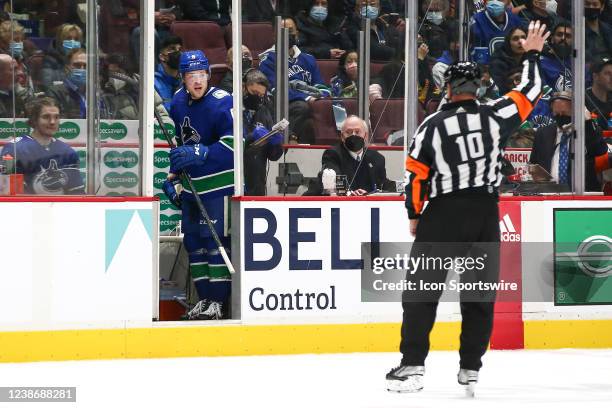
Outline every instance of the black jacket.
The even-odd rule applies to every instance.
[[[322,169],[319,173],[317,179],[311,182],[307,192],[303,195],[324,195],[321,176],[324,169],[333,169],[337,175],[346,175],[349,183],[353,182],[349,187],[350,190],[362,189],[368,192],[376,190],[395,192],[396,190],[395,183],[386,177],[385,158],[379,152],[368,149],[365,153],[361,165],[353,158],[343,144],[340,143],[328,149],[323,153],[322,160]]]
[[[266,196],[266,190],[267,170],[268,160],[276,161],[283,155],[283,150],[281,145],[275,145],[265,144],[259,147],[255,147],[251,146],[252,133],[256,126],[265,126],[269,131],[274,124],[273,117],[270,109],[267,105],[263,105],[253,114],[245,110],[243,115],[246,141],[244,156],[244,164],[245,194],[249,196]]]
[[[231,1],[227,0],[181,0],[181,5],[183,13],[183,18],[186,20],[201,21],[212,21],[217,23],[222,26],[228,25],[231,21],[229,12]]]
[[[318,24],[309,17],[308,12],[301,12],[296,17],[296,23],[298,30],[304,41],[300,46],[301,50],[312,55],[318,59],[331,59],[330,49],[336,48],[347,51],[353,49],[353,44],[346,33],[344,26],[345,18],[339,19],[330,14],[322,24]]]
[[[387,61],[392,60],[395,55],[403,49],[402,38],[398,30],[392,26],[388,26],[378,18],[375,24],[373,22],[370,34],[371,42],[370,50],[371,54],[371,59],[375,61]],[[353,44],[353,48],[357,49],[361,20],[361,16],[353,13],[347,25],[347,33]],[[375,25],[378,30],[373,29]]]
[[[311,4],[311,0],[276,0],[276,11],[272,6],[270,0],[247,0],[245,8],[246,14],[246,20],[249,22],[266,22],[273,23],[274,17],[278,15],[283,16],[293,16],[297,15],[299,11],[306,9]]]
[[[586,121],[585,145],[586,151],[585,160],[585,191],[601,191],[601,184],[597,178],[595,170],[595,157],[607,153],[607,145],[601,136],[599,129],[592,121]],[[535,134],[535,138],[531,153],[530,160],[530,164],[538,164],[550,173],[553,157],[557,146],[556,144],[557,124],[552,124],[538,129]],[[571,178],[571,164],[570,166],[570,180]]]
[[[514,57],[512,51],[505,45],[496,50],[491,57],[489,64],[489,71],[492,78],[495,83],[499,88],[500,94],[504,94],[512,90],[506,85],[509,72],[513,69],[522,67],[522,57],[517,61]]]

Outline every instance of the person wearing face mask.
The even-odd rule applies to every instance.
[[[66,76],[66,72],[64,68],[66,57],[72,50],[82,48],[83,42],[83,33],[79,26],[72,24],[63,24],[57,28],[57,32],[55,40],[55,47],[51,50],[47,52],[43,60],[41,74],[42,86],[44,90],[48,89],[53,85],[62,83]]]
[[[181,38],[176,36],[169,36],[163,43],[159,55],[160,62],[154,75],[154,86],[156,91],[163,100],[163,104],[166,110],[170,111],[170,105],[173,95],[177,91],[181,84],[180,77],[178,70],[180,57],[183,43]]]
[[[295,21],[298,29],[304,40],[300,45],[301,49],[319,59],[337,59],[344,55],[347,49],[352,48],[352,43],[347,34],[344,25],[346,19],[339,18],[331,14],[329,8],[327,0],[312,0],[310,8],[299,13],[296,17]]]
[[[0,25],[0,53],[4,53],[12,56],[17,61],[21,63],[38,50],[35,44],[25,37],[25,28],[15,20],[9,21],[3,21]]]
[[[603,0],[585,0],[584,3],[585,8],[584,13],[586,19],[585,32],[585,43],[586,49],[585,54],[585,58],[588,64],[607,55],[612,55],[612,26],[602,21],[601,17],[605,4]]]
[[[569,22],[562,21],[555,26],[551,31],[550,46],[544,50],[541,62],[542,74],[545,83],[555,92],[560,92],[571,88],[572,80],[572,71],[573,33],[573,28]]]
[[[349,51],[340,58],[338,69],[336,75],[331,78],[330,82],[330,86],[332,89],[332,95],[337,98],[352,98],[357,97],[358,91],[357,85],[358,69],[358,53],[355,51]]]
[[[530,163],[539,165],[552,175],[554,181],[561,184],[571,185],[571,138],[573,134],[572,115],[572,104],[573,96],[570,91],[556,92],[551,99],[551,107],[554,123],[548,126],[540,128],[536,131],[535,139],[530,158]],[[601,184],[597,178],[597,174],[610,167],[610,162],[607,145],[601,135],[601,130],[596,121],[591,118],[590,112],[587,111],[585,125],[585,191],[601,191]]]
[[[560,20],[556,13],[558,4],[557,5],[557,0],[526,0],[525,7],[519,14],[522,19],[525,26],[529,24],[530,21],[535,21],[537,20],[551,28],[558,24]]]
[[[25,103],[28,101],[27,96],[18,92],[18,85],[13,82],[13,71],[16,69],[17,63],[10,55],[4,54],[0,54],[0,117],[5,118],[14,117],[23,117],[25,113]]]
[[[64,118],[86,118],[86,98],[87,60],[86,51],[83,49],[75,49],[70,52],[66,58],[65,73],[65,78],[63,82],[58,84],[52,85],[47,92],[48,96],[52,97],[58,102]]]
[[[424,17],[421,21],[419,33],[429,48],[429,56],[434,59],[440,58],[445,50],[455,50],[458,46],[458,22],[453,18],[447,16],[449,8],[448,0],[427,0],[422,3],[421,11]]]
[[[316,179],[310,183],[308,191],[303,195],[325,195],[334,190],[336,186],[336,175],[343,175],[347,176],[349,195],[361,196],[376,191],[396,191],[395,183],[387,178],[384,157],[377,151],[368,149],[369,141],[369,130],[366,122],[357,116],[351,115],[344,122],[341,129],[339,143],[324,151],[322,158],[322,167]]]
[[[233,91],[233,47],[229,47],[226,58],[226,64],[229,70],[224,76],[218,85],[219,88],[224,90],[231,94]],[[248,70],[252,68],[253,64],[253,58],[251,52],[248,47],[242,44],[242,70],[243,74]]]
[[[289,102],[290,142],[295,142],[303,144],[314,144],[316,131],[315,132],[313,113],[310,105],[319,97],[308,94],[297,88],[299,83],[304,83],[310,87],[315,87],[321,90],[321,97],[329,96],[330,92],[323,81],[315,58],[311,55],[301,51],[297,44],[298,38],[298,33],[291,19],[285,19],[282,24],[289,29],[288,75],[289,79]],[[276,86],[276,55],[275,45],[260,55],[260,61],[259,68],[269,80],[272,93]]]
[[[470,23],[470,28],[472,39],[470,42],[474,47],[483,47],[488,49],[488,54],[492,55],[498,47],[502,47],[505,37],[509,31],[522,25],[521,19],[517,16],[513,14],[509,8],[510,4],[510,0],[488,0],[486,4],[486,9],[474,15]]]
[[[349,16],[349,20],[347,24],[347,32],[349,37],[353,43],[353,48],[357,48],[360,29],[363,19],[369,19],[371,22],[370,41],[371,40],[370,52],[372,60],[385,61],[391,60],[396,54],[398,50],[403,49],[403,35],[397,27],[389,22],[380,15],[381,5],[379,0],[358,0],[355,4],[354,12]]]
[[[123,79],[112,75],[116,73],[120,76],[128,76],[126,68],[127,63],[124,57],[118,54],[110,54],[107,59],[105,66],[102,72],[102,76],[108,78],[102,89],[100,101],[100,116],[102,119],[123,120],[138,120],[139,116],[139,109],[138,105],[139,95],[139,89]]]
[[[267,134],[274,124],[271,101],[268,96],[269,82],[263,73],[256,69],[249,69],[245,74],[243,80],[243,117],[245,144],[244,159],[245,194],[251,196],[266,196],[266,186],[268,161],[278,161],[283,153],[282,145],[283,139],[283,134],[279,133],[270,137],[265,143],[256,144],[257,141]]]

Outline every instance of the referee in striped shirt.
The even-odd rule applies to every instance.
[[[542,83],[539,67],[539,55],[548,36],[545,25],[533,21],[529,27],[527,38],[522,43],[525,53],[521,83],[501,98],[484,105],[477,103],[476,92],[480,83],[480,69],[469,61],[452,64],[445,73],[446,89],[450,102],[425,120],[415,134],[406,163],[408,178],[406,189],[406,205],[410,222],[410,231],[415,237],[415,243],[445,242],[450,243],[491,242],[498,243],[500,239],[497,190],[502,178],[500,172],[503,149],[509,137],[529,115],[542,93]],[[403,319],[400,348],[402,355],[401,364],[386,375],[388,391],[415,392],[423,389],[424,362],[429,350],[429,335],[435,320],[440,292],[424,302],[403,302]],[[486,350],[492,330],[494,301],[461,302],[462,330],[460,341],[460,367],[458,378],[460,384],[471,387],[477,382],[482,357]],[[499,267],[497,257],[492,272],[496,281]],[[446,271],[441,271],[434,278],[444,282]],[[427,196],[430,200],[427,208],[423,210]]]

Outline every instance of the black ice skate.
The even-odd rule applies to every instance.
[[[402,393],[412,393],[421,391],[423,388],[423,378],[425,371],[424,366],[412,366],[400,365],[389,372],[386,376],[386,386],[388,391]]]
[[[466,396],[471,397],[475,397],[475,386],[478,381],[478,371],[465,369],[460,369],[457,376],[459,384],[465,386]]]

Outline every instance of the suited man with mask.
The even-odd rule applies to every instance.
[[[340,142],[325,151],[322,157],[322,169],[316,180],[310,183],[309,188],[305,195],[323,195],[327,192],[335,189],[336,181],[336,175],[347,175],[348,187],[350,195],[361,196],[379,190],[396,192],[395,183],[386,177],[385,158],[379,152],[368,149],[369,130],[366,122],[360,118],[352,115],[346,119],[341,129]]]
[[[530,158],[530,163],[539,165],[552,175],[554,181],[560,184],[571,185],[571,165],[570,154],[571,148],[570,143],[573,132],[572,117],[572,93],[568,91],[556,92],[551,99],[551,109],[555,123],[538,129],[536,133],[533,147]],[[610,167],[610,159],[608,153],[607,145],[601,136],[601,132],[595,120],[590,119],[590,112],[585,123],[585,141],[586,155],[585,168],[586,172],[585,191],[601,191],[601,184],[597,178],[597,174]]]

